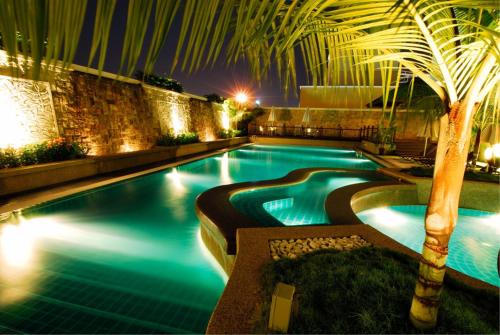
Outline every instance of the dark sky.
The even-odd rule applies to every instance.
[[[236,65],[227,65],[222,53],[220,58],[213,68],[209,68],[190,74],[179,69],[175,70],[171,77],[179,81],[183,85],[185,92],[201,95],[216,93],[225,97],[229,97],[233,95],[237,87],[241,87],[249,89],[254,99],[260,99],[262,106],[298,106],[298,99],[291,91],[287,98],[282,91],[278,77],[276,73],[270,73],[268,80],[259,83],[253,80],[249,68],[242,62]],[[124,32],[125,32],[128,1],[119,0],[114,15],[108,48],[108,53],[104,70],[113,73],[118,72]],[[88,9],[81,35],[80,44],[75,59],[75,63],[86,66],[88,62],[88,55],[93,31],[95,7],[95,0],[91,0],[88,5]],[[181,20],[177,19],[174,22],[155,67],[155,73],[168,76],[177,41],[175,37],[180,25]],[[146,43],[137,68],[142,69],[154,21],[154,13],[151,13],[149,29],[145,39]],[[298,73],[298,85],[305,85],[303,74]],[[92,67],[96,67],[96,60]]]

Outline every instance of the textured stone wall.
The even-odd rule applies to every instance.
[[[173,92],[168,91],[145,85],[143,89],[144,90],[147,106],[153,113],[154,122],[158,122],[161,134],[165,134],[171,132],[177,135],[189,131],[190,118],[189,103],[190,98],[186,96]]]
[[[128,83],[105,78],[99,78],[93,75],[75,71],[68,74],[59,74],[52,84],[52,93],[59,131],[61,135],[77,141],[81,141],[90,148],[90,154],[100,155],[148,149],[154,146],[159,136],[171,132],[178,135],[188,131],[195,131],[199,134],[202,141],[214,140],[220,128],[218,105],[190,97],[186,95],[157,88],[147,85]]]
[[[50,88],[48,82],[36,81],[0,76],[0,147],[17,147],[36,142],[40,142],[57,136],[58,132],[51,97]]]
[[[88,145],[91,154],[98,155],[147,149],[153,146],[160,133],[160,127],[154,116],[153,112],[149,109],[141,86],[102,78],[80,72],[74,71],[65,76],[59,76],[54,82],[52,92],[59,130],[61,135]]]
[[[195,99],[191,99],[189,104],[191,113],[191,129],[199,134],[201,141],[210,141],[216,139],[219,133],[222,129],[221,118],[222,106],[219,104],[203,101]]]
[[[309,125],[313,127],[333,128],[337,127],[357,129],[366,126],[378,126],[382,115],[380,110],[353,110],[341,109],[337,110],[319,109],[309,108],[310,117],[310,121]],[[423,112],[412,112],[400,111],[396,113],[396,137],[400,139],[413,138],[419,135],[419,131],[425,127],[426,118]],[[306,108],[284,108],[274,107],[275,119],[274,124],[290,126],[301,126],[303,118]],[[269,124],[269,116],[272,108],[265,108],[265,113],[256,120],[257,125],[264,125]],[[407,126],[405,127],[405,121]]]

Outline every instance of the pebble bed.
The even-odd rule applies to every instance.
[[[303,254],[322,249],[333,249],[341,251],[347,251],[362,247],[370,246],[371,244],[359,236],[357,235],[352,235],[348,237],[328,237],[297,239],[278,239],[269,241],[269,245],[271,256],[274,260],[278,260],[282,258],[287,258],[294,259]]]

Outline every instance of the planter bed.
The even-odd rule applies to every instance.
[[[244,143],[248,141],[248,137],[238,137],[240,138],[225,139],[208,142],[204,142],[178,146],[166,147],[156,147],[149,150],[145,150],[104,156],[92,156],[83,159],[6,169],[0,170],[0,197],[4,197],[10,195],[22,192],[29,191],[66,182],[137,167],[195,154],[206,152]]]

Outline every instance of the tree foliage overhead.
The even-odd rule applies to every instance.
[[[278,0],[183,0],[130,0],[120,63],[123,72],[131,76],[142,52],[146,55],[145,72],[150,73],[163,47],[175,47],[176,51],[170,71],[179,66],[184,70],[191,71],[214,64],[215,60],[222,55],[231,63],[243,58],[247,59],[256,78],[260,80],[266,77],[272,65],[276,66],[285,90],[296,86],[297,58],[301,55],[310,82],[316,85],[334,85],[347,79],[362,86],[373,85],[375,68],[383,71],[384,105],[388,103],[390,84],[398,83],[400,71],[395,75],[393,69],[406,68],[422,79],[442,99],[451,103],[464,98],[484,60],[488,57],[497,63],[478,93],[479,100],[498,100],[494,88],[500,77],[498,67],[499,51],[498,0],[317,0],[298,1]],[[39,77],[41,64],[53,65],[59,59],[66,67],[73,61],[87,9],[87,1],[45,0],[1,0],[0,5],[0,32],[5,49],[16,62],[20,53],[33,59],[35,77]],[[104,66],[110,30],[115,14],[117,0],[97,0],[96,12],[86,14],[96,16],[90,52],[89,64],[97,57],[99,71]],[[167,36],[175,15],[183,15],[178,36],[167,40]],[[144,38],[149,24],[154,25],[151,39]],[[18,44],[18,35],[23,36]]]

